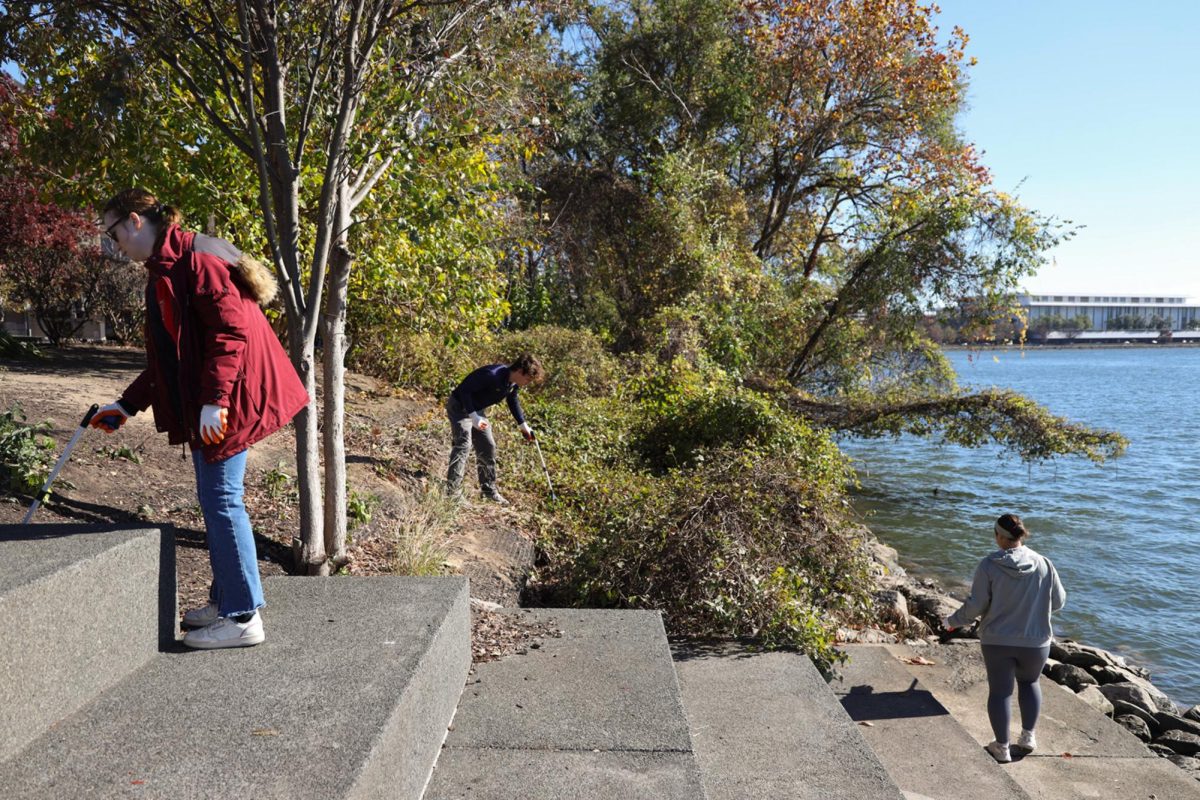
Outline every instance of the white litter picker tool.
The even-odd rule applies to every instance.
[[[49,488],[67,461],[74,447],[87,428],[92,418],[99,410],[98,404],[94,404],[88,411],[67,445],[41,489],[35,498],[21,524],[28,524],[41,504],[49,495]]]
[[[531,439],[535,445],[544,474],[548,484],[550,495],[553,501],[557,502],[557,500],[546,464],[536,436]]]

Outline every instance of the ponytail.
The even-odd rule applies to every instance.
[[[174,207],[160,203],[156,197],[148,191],[139,187],[134,187],[123,190],[111,198],[104,207],[102,214],[112,213],[123,219],[134,213],[149,220],[160,228],[182,224],[183,217],[180,211]]]
[[[1004,514],[997,519],[995,525],[995,532],[1012,541],[1020,543],[1029,536],[1029,532],[1020,518],[1020,517],[1014,514]]]

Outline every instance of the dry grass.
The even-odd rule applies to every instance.
[[[447,497],[437,488],[426,488],[421,493],[406,494],[398,509],[398,520],[389,523],[382,535],[394,544],[393,571],[397,575],[428,576],[446,574],[448,570],[446,563],[448,556],[446,544],[455,526],[459,507],[456,501]]]

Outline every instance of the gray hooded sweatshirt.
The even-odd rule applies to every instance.
[[[975,573],[970,593],[962,606],[946,620],[952,627],[964,627],[982,615],[978,633],[982,644],[1038,648],[1049,645],[1052,639],[1051,614],[1065,605],[1066,593],[1050,560],[1023,545],[1010,549],[994,551],[981,561]]]

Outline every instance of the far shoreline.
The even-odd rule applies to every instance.
[[[945,351],[985,352],[992,351],[1073,350],[1150,349],[1190,349],[1200,347],[1200,341],[1158,343],[1149,342],[1111,343],[1093,342],[1074,344],[1046,343],[1032,343],[1018,344],[1002,343],[973,345],[963,344],[943,344],[938,346]]]

